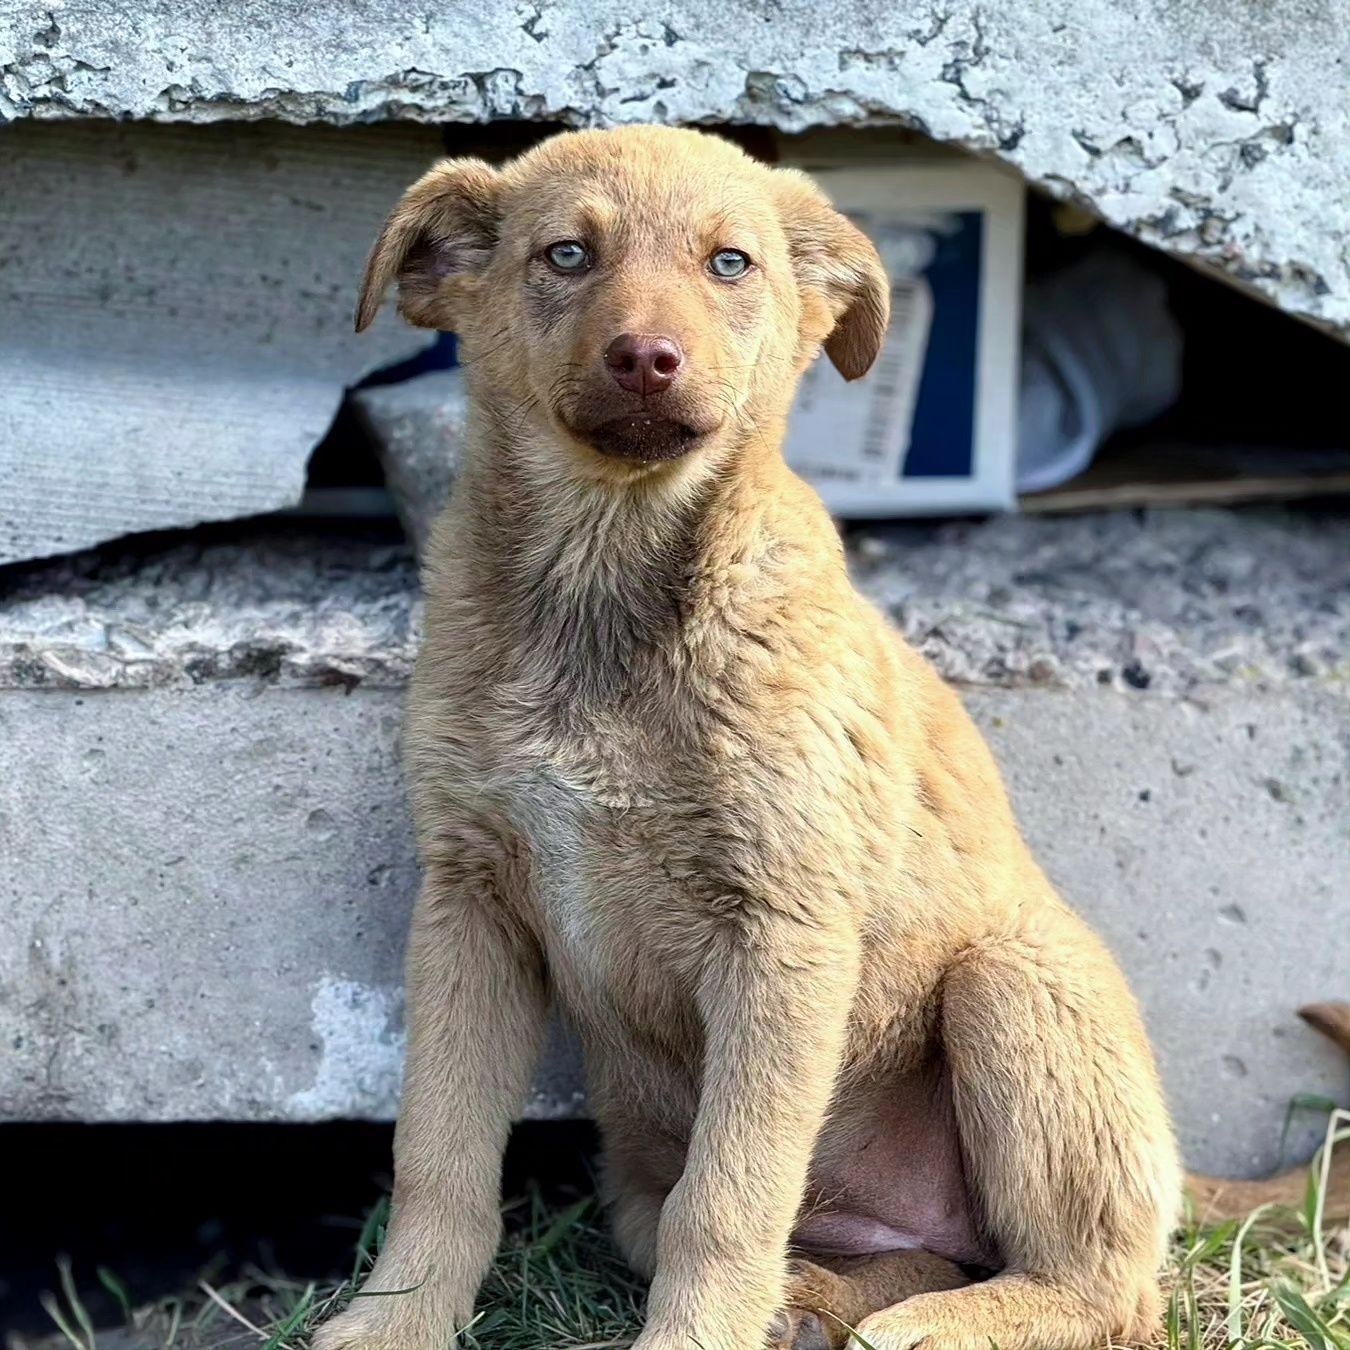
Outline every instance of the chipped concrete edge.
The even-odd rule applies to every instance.
[[[1115,689],[1194,698],[1220,685],[1251,690],[1297,685],[1350,697],[1350,561],[1341,518],[1318,520],[1276,510],[1189,512],[1117,512],[1058,519],[1010,516],[973,523],[888,525],[854,530],[847,535],[850,563],[859,587],[948,680],[964,688]],[[411,672],[423,624],[413,556],[406,547],[262,535],[250,542],[177,547],[112,563],[93,555],[32,568],[0,604],[0,689],[83,691],[180,688],[237,680],[263,687],[403,687]]]

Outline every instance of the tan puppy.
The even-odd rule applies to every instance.
[[[474,410],[460,481],[426,566],[427,628],[409,708],[407,759],[425,877],[408,953],[409,1039],[392,1227],[367,1289],[412,1292],[361,1299],[317,1336],[319,1349],[437,1350],[466,1322],[499,1236],[499,1156],[535,1064],[551,997],[582,1033],[592,1105],[604,1133],[616,1233],[628,1257],[653,1280],[641,1350],[756,1350],[766,1342],[825,1345],[835,1305],[881,1350],[1045,1350],[1148,1335],[1157,1311],[1156,1277],[1181,1184],[1170,1126],[1136,1006],[1109,954],[1058,898],[1021,841],[991,757],[957,699],[851,587],[837,534],[815,494],[786,468],[778,450],[797,378],[821,347],[848,378],[867,371],[885,334],[889,289],[873,246],[799,173],[763,167],[722,141],[685,130],[634,128],[555,137],[498,172],[472,159],[440,163],[406,193],[373,248],[358,320],[368,324],[390,282],[411,322],[460,333]],[[953,1261],[1001,1272],[973,1284]]]

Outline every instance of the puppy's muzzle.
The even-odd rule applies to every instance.
[[[712,418],[688,380],[689,364],[679,342],[668,335],[624,332],[613,339],[602,352],[601,364],[608,377],[607,388],[595,387],[581,406],[564,418],[572,432],[605,456],[642,463],[672,460],[691,452],[716,428],[720,419]]]

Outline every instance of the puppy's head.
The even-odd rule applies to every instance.
[[[786,412],[798,375],[821,346],[847,379],[864,375],[879,351],[888,318],[889,287],[874,247],[801,173],[762,166],[720,138],[653,126],[555,136],[498,171],[477,160],[444,160],[410,188],[387,222],[371,254],[357,312],[358,330],[370,323],[389,284],[398,282],[400,311],[414,324],[458,332],[476,396],[512,431],[540,418],[583,460],[640,469],[741,440]]]

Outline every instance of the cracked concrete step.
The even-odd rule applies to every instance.
[[[6,574],[0,621],[0,900],[0,1118],[110,1120],[387,1118],[395,1108],[401,1045],[400,944],[416,877],[396,756],[402,694],[420,622],[410,553],[378,543],[274,538],[118,559],[85,557]],[[1297,1003],[1348,992],[1350,864],[1350,565],[1343,518],[1259,512],[1186,512],[868,530],[850,541],[860,580],[961,687],[1005,767],[1020,817],[1050,873],[1120,955],[1145,1005],[1190,1163],[1214,1171],[1252,1171],[1274,1164],[1287,1100],[1295,1093],[1343,1094],[1343,1063],[1292,1016]],[[526,1110],[537,1117],[581,1110],[576,1066],[556,1047]],[[1319,1125],[1304,1119],[1291,1147],[1308,1147]]]

